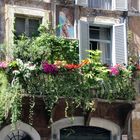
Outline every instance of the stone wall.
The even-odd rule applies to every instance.
[[[78,108],[74,110],[73,115],[73,117],[80,117],[80,116],[85,118],[85,125],[88,126],[90,121],[92,117],[106,120],[110,121],[118,125],[121,129],[121,134],[127,134],[128,132],[128,119],[129,115],[133,108],[133,104],[126,103],[120,102],[108,103],[105,101],[98,101],[97,99],[96,104],[96,110],[90,113],[91,112],[83,112],[82,108]],[[32,123],[32,127],[38,132],[41,137],[41,140],[50,140],[51,136],[51,131],[49,119],[49,114],[45,109],[45,105],[42,98],[37,98],[35,99],[36,103],[34,109],[33,108],[34,112],[32,118],[29,117],[29,106],[30,106],[29,102],[30,102],[29,98],[25,97],[23,101],[23,105],[22,116],[21,121],[22,121],[27,124]],[[53,112],[52,117],[54,122],[61,120],[65,118],[65,110],[66,104],[64,100],[65,99],[61,99],[56,105],[53,110]],[[10,120],[7,120],[1,129],[5,127],[4,126],[8,125]],[[68,116],[71,116],[71,112],[68,111]]]
[[[130,16],[128,19],[128,25],[130,32],[131,35],[130,36],[131,38],[129,44],[129,48],[131,51],[131,55],[133,56],[137,56],[137,61],[139,61],[140,51],[140,31],[139,33],[140,25],[140,16]]]
[[[3,43],[4,39],[4,35],[5,27],[4,28],[5,23],[5,19],[4,16],[5,18],[4,13],[4,5],[3,1],[4,0],[0,1],[0,44]]]

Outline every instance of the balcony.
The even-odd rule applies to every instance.
[[[23,37],[19,40],[17,40],[14,49],[14,58],[16,59],[7,62],[2,60],[0,63],[0,103],[0,121],[2,122],[4,118],[9,117],[9,112],[11,112],[11,119],[13,123],[17,121],[20,115],[22,101],[23,97],[31,97],[31,109],[34,105],[34,100],[36,96],[44,99],[45,106],[50,114],[59,99],[63,98],[66,102],[66,111],[69,105],[69,99],[75,108],[81,108],[85,111],[93,111],[95,108],[95,99],[103,99],[109,102],[118,100],[122,100],[127,102],[135,99],[135,91],[134,86],[135,72],[139,70],[139,67],[133,65],[127,66],[117,65],[112,67],[106,66],[100,62],[101,55],[101,51],[89,51],[90,57],[84,60],[79,64],[78,61],[78,44],[76,40],[69,40],[65,38],[57,37],[48,31],[46,34],[46,29],[42,28],[42,32],[39,37],[32,38]]]

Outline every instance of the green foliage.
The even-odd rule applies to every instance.
[[[110,103],[112,100],[121,99],[130,100],[134,99],[135,91],[133,83],[133,72],[135,71],[132,66],[126,67],[118,65],[112,67],[108,67],[103,65],[100,60],[101,52],[97,50],[98,51],[89,51],[90,55],[89,58],[78,64],[78,42],[74,40],[70,40],[63,38],[58,37],[54,35],[54,30],[50,28],[40,27],[40,36],[32,38],[28,38],[24,36],[21,36],[20,40],[16,40],[16,44],[14,50],[14,55],[15,59],[7,65],[4,60],[4,62],[0,62],[0,103],[0,123],[7,117],[11,116],[11,122],[14,123],[20,118],[22,106],[22,97],[26,96],[30,97],[30,106],[29,113],[30,125],[33,122],[32,117],[34,112],[35,100],[35,96],[38,95],[42,96],[50,117],[52,116],[51,111],[52,113],[53,108],[60,98],[64,98],[66,100],[66,104],[65,115],[68,116],[70,110],[70,117],[75,108],[79,107],[83,109],[83,114],[87,111],[92,111],[95,109],[94,102],[94,98],[100,98],[107,99]]]
[[[1,88],[0,93],[0,123],[2,123],[4,119],[5,119],[10,116],[8,115],[11,114],[10,117],[11,115],[10,119],[11,117],[11,122],[14,124],[20,117],[22,101],[22,96],[21,91],[22,91],[20,87],[19,82],[15,81],[14,81],[10,84],[8,83],[7,76],[4,72],[0,71],[0,90]]]
[[[0,44],[0,61],[1,61],[5,59],[6,55],[5,45],[4,44]]]
[[[32,38],[28,38],[22,35],[20,39],[16,41],[16,43],[14,51],[14,57],[22,60],[26,62],[29,61],[33,62],[34,63],[38,63],[40,64],[43,60],[47,60],[49,62],[54,63],[55,60],[64,60],[68,62],[69,63],[78,63],[78,42],[75,40],[70,40],[65,38],[59,37],[54,35],[53,31],[45,28],[46,27],[41,27],[40,30],[40,35],[37,37]]]
[[[127,68],[123,66],[119,65],[114,66],[109,68],[105,66],[100,62],[100,58],[101,52],[99,51],[89,51],[90,53],[90,57],[89,61],[90,63],[82,68],[82,72],[84,73],[84,76],[86,83],[85,83],[88,88],[92,88],[96,90],[96,94],[93,96],[98,98],[107,99],[110,103],[112,100],[121,99],[130,100],[134,99],[135,93],[134,85],[132,77],[133,75],[134,70],[129,68],[133,66],[130,66]],[[111,73],[114,72],[114,74]]]

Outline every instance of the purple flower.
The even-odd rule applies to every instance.
[[[7,62],[3,61],[4,62],[0,62],[0,69],[3,68],[3,69],[7,68],[8,64]]]
[[[56,74],[58,71],[58,69],[56,65],[52,64],[48,64],[47,62],[43,62],[42,65],[43,71],[47,74]]]

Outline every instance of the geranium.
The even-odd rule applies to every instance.
[[[56,74],[58,71],[58,69],[56,65],[52,64],[48,64],[48,62],[43,62],[42,65],[43,71],[47,74]]]
[[[125,70],[127,68],[123,65],[117,64],[113,67],[115,67],[120,70]]]
[[[4,69],[8,67],[8,63],[6,61],[2,61],[1,63],[0,61],[0,69]]]
[[[72,69],[77,69],[81,67],[80,64],[66,64],[64,67],[67,69],[71,70]]]
[[[119,69],[118,68],[114,66],[115,67],[111,67],[110,69],[110,73],[112,76],[116,76],[119,75]]]

